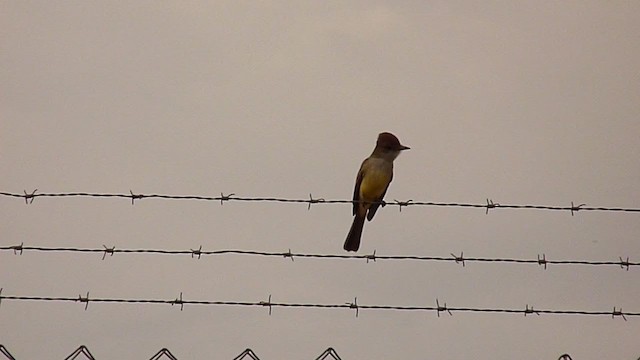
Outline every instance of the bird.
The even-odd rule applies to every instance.
[[[360,244],[365,218],[371,222],[382,201],[393,178],[393,162],[399,155],[402,151],[410,149],[409,147],[402,145],[396,136],[388,132],[383,132],[378,135],[375,148],[370,156],[363,161],[357,174],[353,196],[353,213],[354,219],[343,246],[344,250],[353,252],[358,251]]]

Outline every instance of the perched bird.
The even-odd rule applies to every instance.
[[[353,222],[344,244],[343,248],[347,251],[356,251],[359,249],[365,218],[370,221],[374,216],[384,196],[393,177],[393,160],[404,150],[410,149],[408,146],[401,145],[397,137],[392,134],[387,132],[379,133],[375,148],[371,155],[363,161],[357,175],[353,197],[353,215],[355,215]]]

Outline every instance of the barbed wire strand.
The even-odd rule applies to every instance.
[[[83,354],[88,359],[95,359],[89,350],[85,345],[81,345],[69,355],[66,359],[75,359],[76,355]],[[330,357],[335,360],[339,360],[341,359],[336,350],[331,347],[329,347],[315,359],[318,360],[324,360]],[[167,348],[163,348],[150,358],[150,360],[158,360],[166,356],[170,360],[177,360],[177,357],[173,355],[171,351]],[[260,360],[255,352],[248,347],[232,360],[241,360],[247,358],[254,360]],[[0,354],[2,354],[9,360],[16,360],[4,345],[0,344]],[[569,354],[565,353],[558,358],[558,360],[570,360],[572,359]]]
[[[557,315],[602,316],[621,317],[626,321],[627,317],[640,316],[640,312],[622,312],[622,308],[613,307],[613,310],[605,311],[537,309],[527,304],[525,308],[489,308],[455,307],[447,306],[446,302],[442,304],[437,298],[435,306],[408,306],[386,305],[368,305],[358,304],[357,297],[351,302],[336,304],[273,302],[270,294],[267,301],[228,301],[206,300],[184,300],[182,291],[176,299],[144,299],[122,298],[91,298],[88,291],[85,296],[80,295],[73,297],[35,296],[3,295],[0,288],[0,304],[5,301],[70,302],[84,304],[86,311],[90,303],[135,304],[165,304],[179,306],[182,311],[186,305],[225,306],[258,307],[268,308],[270,316],[273,308],[335,309],[348,309],[354,311],[357,318],[361,310],[408,311],[421,311],[434,312],[439,316],[444,313],[451,315],[456,312],[505,314],[540,315],[544,314]]]
[[[375,250],[372,254],[355,255],[347,254],[327,254],[295,253],[290,250],[283,252],[271,252],[248,250],[227,249],[206,251],[201,246],[197,249],[181,250],[155,249],[119,249],[114,246],[108,247],[104,244],[102,248],[51,247],[27,246],[22,243],[18,245],[0,246],[0,252],[9,251],[21,256],[25,251],[51,253],[97,253],[102,254],[102,260],[117,253],[128,254],[175,255],[188,255],[199,260],[202,256],[225,255],[238,255],[268,257],[288,258],[292,260],[297,258],[334,259],[375,261],[380,260],[404,261],[416,261],[453,262],[465,266],[468,262],[491,263],[534,264],[545,268],[549,265],[574,265],[597,266],[617,266],[628,271],[631,267],[640,266],[640,262],[631,262],[628,257],[621,257],[616,261],[566,260],[557,260],[547,259],[545,254],[538,254],[536,259],[499,258],[477,257],[465,257],[462,251],[459,256],[452,253],[449,257],[433,256],[401,255],[378,255]]]
[[[304,203],[308,205],[308,209],[314,204],[353,204],[354,200],[335,200],[319,198],[314,198],[310,193],[308,199],[295,199],[272,197],[240,197],[232,193],[227,195],[222,193],[218,196],[182,195],[154,194],[136,194],[130,190],[129,194],[123,193],[97,193],[79,192],[57,193],[37,193],[37,189],[28,194],[26,190],[22,193],[0,192],[0,196],[22,198],[26,204],[32,204],[35,198],[42,197],[56,198],[67,197],[117,198],[123,198],[130,199],[133,206],[136,200],[149,199],[191,200],[208,201],[219,201],[221,205],[228,201],[255,202]],[[490,209],[528,209],[558,211],[568,211],[573,215],[579,211],[635,212],[640,214],[640,208],[604,207],[587,206],[583,204],[576,205],[572,201],[570,206],[562,206],[503,204],[497,203],[490,199],[486,199],[486,203],[431,202],[407,200],[403,201],[397,200],[390,202],[374,202],[383,206],[398,206],[401,212],[403,207],[414,206],[478,208],[485,209],[487,215]]]

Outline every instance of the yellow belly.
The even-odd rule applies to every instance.
[[[391,171],[381,171],[375,168],[373,169],[369,169],[363,178],[360,187],[360,196],[361,200],[368,201],[377,201],[381,197],[390,181],[391,177]]]

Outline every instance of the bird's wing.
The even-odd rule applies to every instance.
[[[361,166],[358,172],[355,184],[353,196],[353,215],[356,215],[359,204],[358,201],[360,201],[360,186],[365,173],[364,169],[364,165],[366,161],[366,158],[361,165]]]

